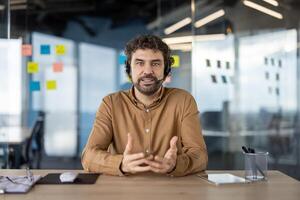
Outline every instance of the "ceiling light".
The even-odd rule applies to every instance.
[[[190,43],[182,43],[180,44],[173,44],[169,45],[170,49],[173,50],[189,51],[193,50],[192,49],[192,44]]]
[[[27,9],[27,5],[12,5],[11,8],[11,10],[26,10]]]
[[[195,41],[206,41],[219,40],[223,40],[227,37],[226,36],[225,34],[209,34],[205,35],[198,35],[194,36]]]
[[[182,36],[180,37],[176,37],[164,38],[163,41],[169,45],[172,44],[187,43],[191,43],[193,39],[192,40],[192,36]]]
[[[27,0],[10,0],[10,5],[22,4],[26,4],[27,2]]]
[[[189,17],[186,18],[170,26],[164,30],[165,35],[166,34],[170,34],[183,27],[191,23],[192,19]]]
[[[222,16],[225,15],[225,11],[222,9],[205,17],[197,21],[196,21],[194,26],[197,28],[198,28],[212,21],[217,19]]]
[[[222,40],[226,38],[226,35],[224,34],[209,34],[207,35],[199,35],[191,36],[193,35],[188,36],[174,37],[164,38],[163,41],[169,45],[176,44],[186,43],[190,43],[194,41],[201,41],[218,40]]]
[[[262,6],[253,2],[246,0],[242,2],[245,4],[243,5],[245,5],[252,8],[262,12],[269,15],[279,19],[283,19],[283,17],[281,13],[277,12]]]
[[[280,4],[275,0],[263,0],[263,1],[268,3],[274,6],[278,6]]]

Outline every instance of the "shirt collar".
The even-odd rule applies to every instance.
[[[165,92],[165,88],[162,86],[161,85],[161,90],[159,96],[154,100],[152,104],[147,107],[152,107],[158,104],[162,99]],[[144,105],[135,97],[134,92],[134,87],[133,85],[129,91],[129,94],[130,98],[135,104],[136,105],[140,104]]]

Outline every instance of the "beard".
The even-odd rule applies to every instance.
[[[163,80],[159,80],[154,76],[150,74],[139,78],[136,82],[133,83],[135,88],[141,93],[147,96],[150,96],[154,94],[159,90],[162,85]]]

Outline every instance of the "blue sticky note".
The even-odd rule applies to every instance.
[[[127,59],[126,55],[120,54],[118,59],[119,65],[121,65],[125,64],[126,59]]]
[[[30,84],[30,91],[40,91],[40,82],[38,81],[31,81]]]
[[[50,45],[41,45],[40,48],[40,54],[45,55],[51,54],[50,53]]]

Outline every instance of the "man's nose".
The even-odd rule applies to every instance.
[[[147,74],[152,74],[153,72],[153,70],[151,64],[145,64],[144,73]]]

